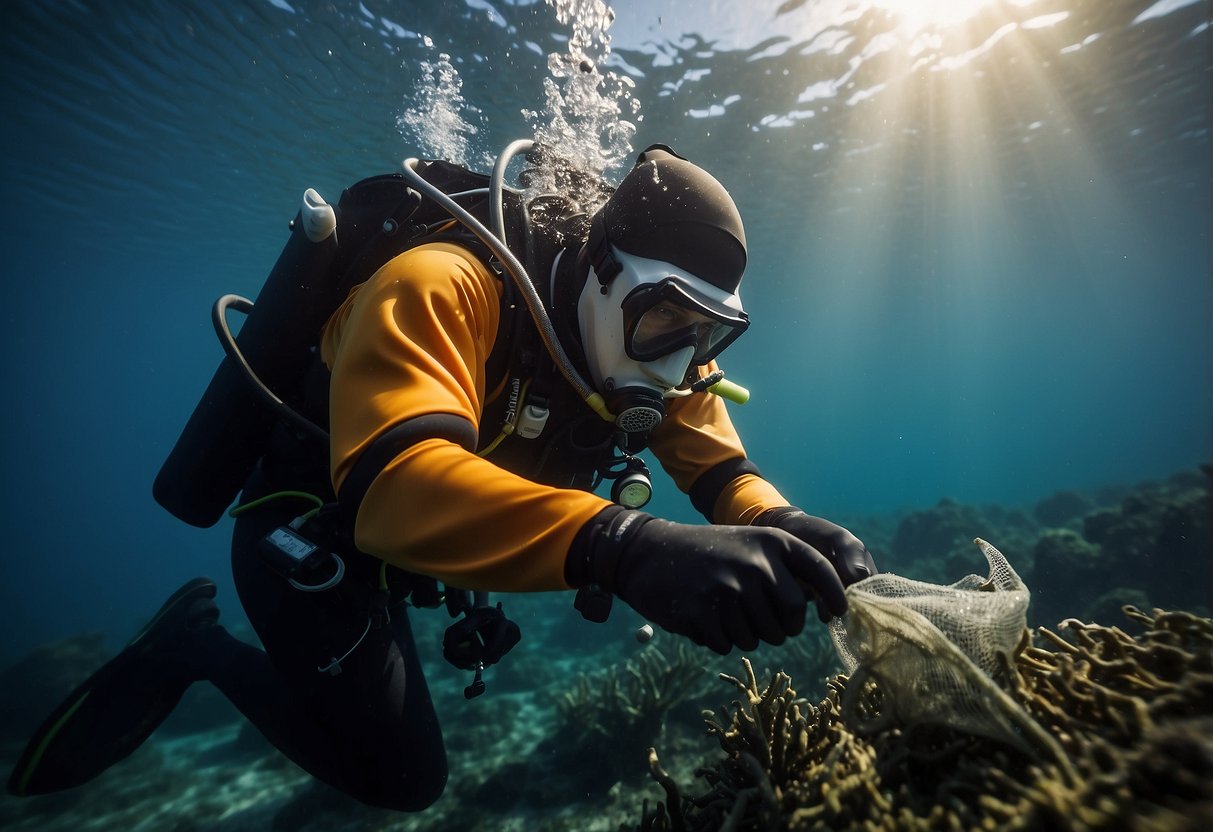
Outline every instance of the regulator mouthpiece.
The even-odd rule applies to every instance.
[[[750,391],[746,388],[726,379],[722,379],[718,382],[706,389],[712,393],[740,405],[746,404],[751,396]]]
[[[723,371],[717,370],[709,375],[690,384],[690,390],[696,393],[706,391],[738,404],[745,404],[750,399],[750,390],[735,383],[725,380]]]

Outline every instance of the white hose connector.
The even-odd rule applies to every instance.
[[[320,243],[336,233],[336,218],[334,208],[326,202],[315,189],[310,188],[305,191],[300,211],[304,232],[313,243]]]

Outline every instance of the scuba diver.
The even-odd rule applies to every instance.
[[[212,319],[227,354],[155,482],[154,495],[175,516],[201,527],[235,515],[231,563],[238,595],[264,650],[244,643],[219,625],[215,583],[200,577],[181,587],[125,649],[76,689],[35,732],[8,781],[18,795],[52,792],[84,783],[134,751],[166,717],[192,682],[212,682],[272,744],[314,777],[370,805],[404,811],[421,811],[441,796],[448,774],[443,740],[412,634],[407,607],[445,606],[457,620],[445,634],[444,657],[476,675],[465,696],[483,692],[482,671],[515,646],[521,633],[487,593],[576,590],[575,607],[589,620],[604,621],[616,596],[656,626],[722,653],[780,643],[802,630],[810,603],[823,621],[846,612],[844,587],[878,571],[865,545],[846,529],[796,508],[749,461],[723,402],[746,393],[725,380],[715,360],[750,324],[738,292],[747,257],[742,217],[720,181],[664,145],[650,146],[590,217],[558,194],[529,198],[502,183],[509,159],[522,151],[537,166],[550,156],[530,141],[507,147],[489,177],[440,161],[407,160],[401,172],[367,179],[347,189],[335,208],[309,189],[284,251],[255,303],[230,295],[217,301]],[[643,512],[652,487],[641,450],[651,451],[709,525],[672,523]],[[237,338],[227,327],[228,310],[247,313]],[[610,500],[593,491],[609,484]]]

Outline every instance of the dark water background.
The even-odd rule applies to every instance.
[[[753,402],[733,411],[751,456],[790,498],[816,514],[854,518],[931,505],[944,496],[971,503],[1027,504],[1054,491],[1157,478],[1210,459],[1210,3],[1138,0],[1038,0],[984,4],[965,20],[940,30],[916,30],[870,2],[635,2],[615,3],[614,66],[634,79],[642,116],[634,147],[663,141],[714,172],[732,191],[746,220],[751,262],[743,292],[755,326],[726,356],[730,377],[754,389]],[[4,291],[4,587],[0,596],[0,660],[81,629],[105,629],[121,640],[180,582],[196,573],[220,577],[226,618],[239,619],[227,574],[227,522],[205,532],[182,525],[153,503],[150,483],[221,355],[208,322],[209,304],[224,291],[254,296],[279,251],[302,190],[312,185],[334,200],[346,183],[390,169],[418,149],[394,124],[414,93],[420,63],[449,52],[475,108],[474,153],[484,157],[532,129],[520,111],[540,107],[547,52],[562,50],[567,30],[544,3],[291,2],[7,2],[0,6],[0,168]],[[654,510],[673,519],[698,519],[667,482]]]

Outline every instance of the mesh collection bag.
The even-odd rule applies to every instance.
[[[945,587],[882,572],[847,588],[848,613],[830,627],[835,647],[850,677],[842,704],[844,718],[858,733],[871,733],[895,726],[939,725],[1011,744],[1030,754],[1044,752],[1056,760],[1065,757],[1057,744],[996,681],[1013,674],[1014,654],[1025,636],[1029,591],[1005,558],[992,544],[976,539],[990,566],[987,579],[973,574]],[[878,716],[866,719],[857,706],[867,682],[874,681],[881,694]]]

